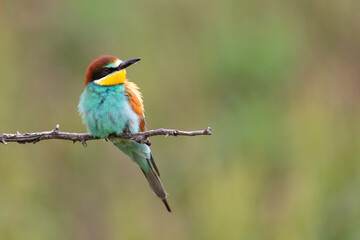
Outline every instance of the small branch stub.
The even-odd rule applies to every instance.
[[[43,140],[56,139],[66,140],[73,141],[74,143],[78,141],[82,143],[85,148],[87,145],[86,141],[93,140],[98,140],[99,138],[94,137],[88,133],[75,133],[63,132],[59,131],[59,123],[53,130],[41,132],[27,133],[22,134],[18,132],[15,134],[10,134],[4,133],[0,134],[0,142],[6,145],[9,142],[16,142],[20,144],[31,143],[36,143]],[[177,136],[187,136],[208,135],[212,134],[210,126],[206,130],[191,131],[184,131],[172,129],[164,129],[150,130],[145,132],[133,133],[124,133],[120,135],[109,135],[105,140],[112,138],[119,138],[130,139],[140,143],[151,145],[151,141],[147,138],[154,136],[161,135],[170,136],[168,135]]]
[[[7,145],[7,141],[6,143],[4,134],[1,134],[1,142],[5,145]]]

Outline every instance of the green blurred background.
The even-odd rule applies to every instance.
[[[204,129],[211,125],[214,136],[188,137],[151,137],[153,151],[174,212],[168,215],[161,202],[150,191],[147,183],[138,167],[112,145],[103,141],[91,141],[85,149],[81,144],[58,140],[22,145],[16,144],[0,145],[0,239],[8,240],[119,239],[300,239],[360,239],[360,26],[359,1],[293,0],[258,1],[242,0],[209,1],[119,0],[94,1],[61,0],[0,1],[0,132],[13,133],[49,130],[59,123],[62,131],[79,132],[86,131],[77,112],[78,99],[83,89],[85,71],[88,64],[100,55],[109,54],[125,59],[142,56],[143,61],[128,70],[128,77],[140,86],[145,100],[147,123],[150,130],[162,127],[188,130]]]

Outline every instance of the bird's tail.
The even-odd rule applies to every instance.
[[[167,194],[160,179],[160,175],[158,169],[156,165],[150,149],[147,145],[143,144],[139,144],[134,142],[130,145],[126,145],[118,143],[115,139],[110,139],[116,146],[126,154],[135,162],[139,165],[147,180],[151,188],[155,195],[161,199],[165,205],[168,211],[171,212],[171,210],[167,201]]]
[[[169,205],[166,199],[167,199],[167,194],[165,189],[159,177],[160,175],[158,170],[155,164],[152,154],[151,153],[151,158],[147,159],[147,163],[149,171],[145,171],[141,169],[145,176],[151,188],[155,195],[159,197],[163,202],[169,212],[171,212],[170,206]]]

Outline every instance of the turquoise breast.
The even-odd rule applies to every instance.
[[[89,132],[96,137],[104,138],[111,134],[120,134],[124,131],[132,132],[132,133],[140,131],[139,126],[139,118],[135,112],[132,109],[129,103],[128,98],[125,94],[125,88],[124,84],[112,86],[99,86],[92,82],[87,84],[86,88],[80,97],[80,101],[78,107],[79,112],[84,124],[86,125]]]

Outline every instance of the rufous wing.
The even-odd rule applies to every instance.
[[[139,90],[139,87],[134,83],[127,80],[124,82],[125,86],[125,93],[128,97],[130,105],[134,111],[139,117],[140,123],[140,127],[141,131],[145,131],[147,130],[146,125],[144,112],[144,108],[143,104],[142,95]]]

